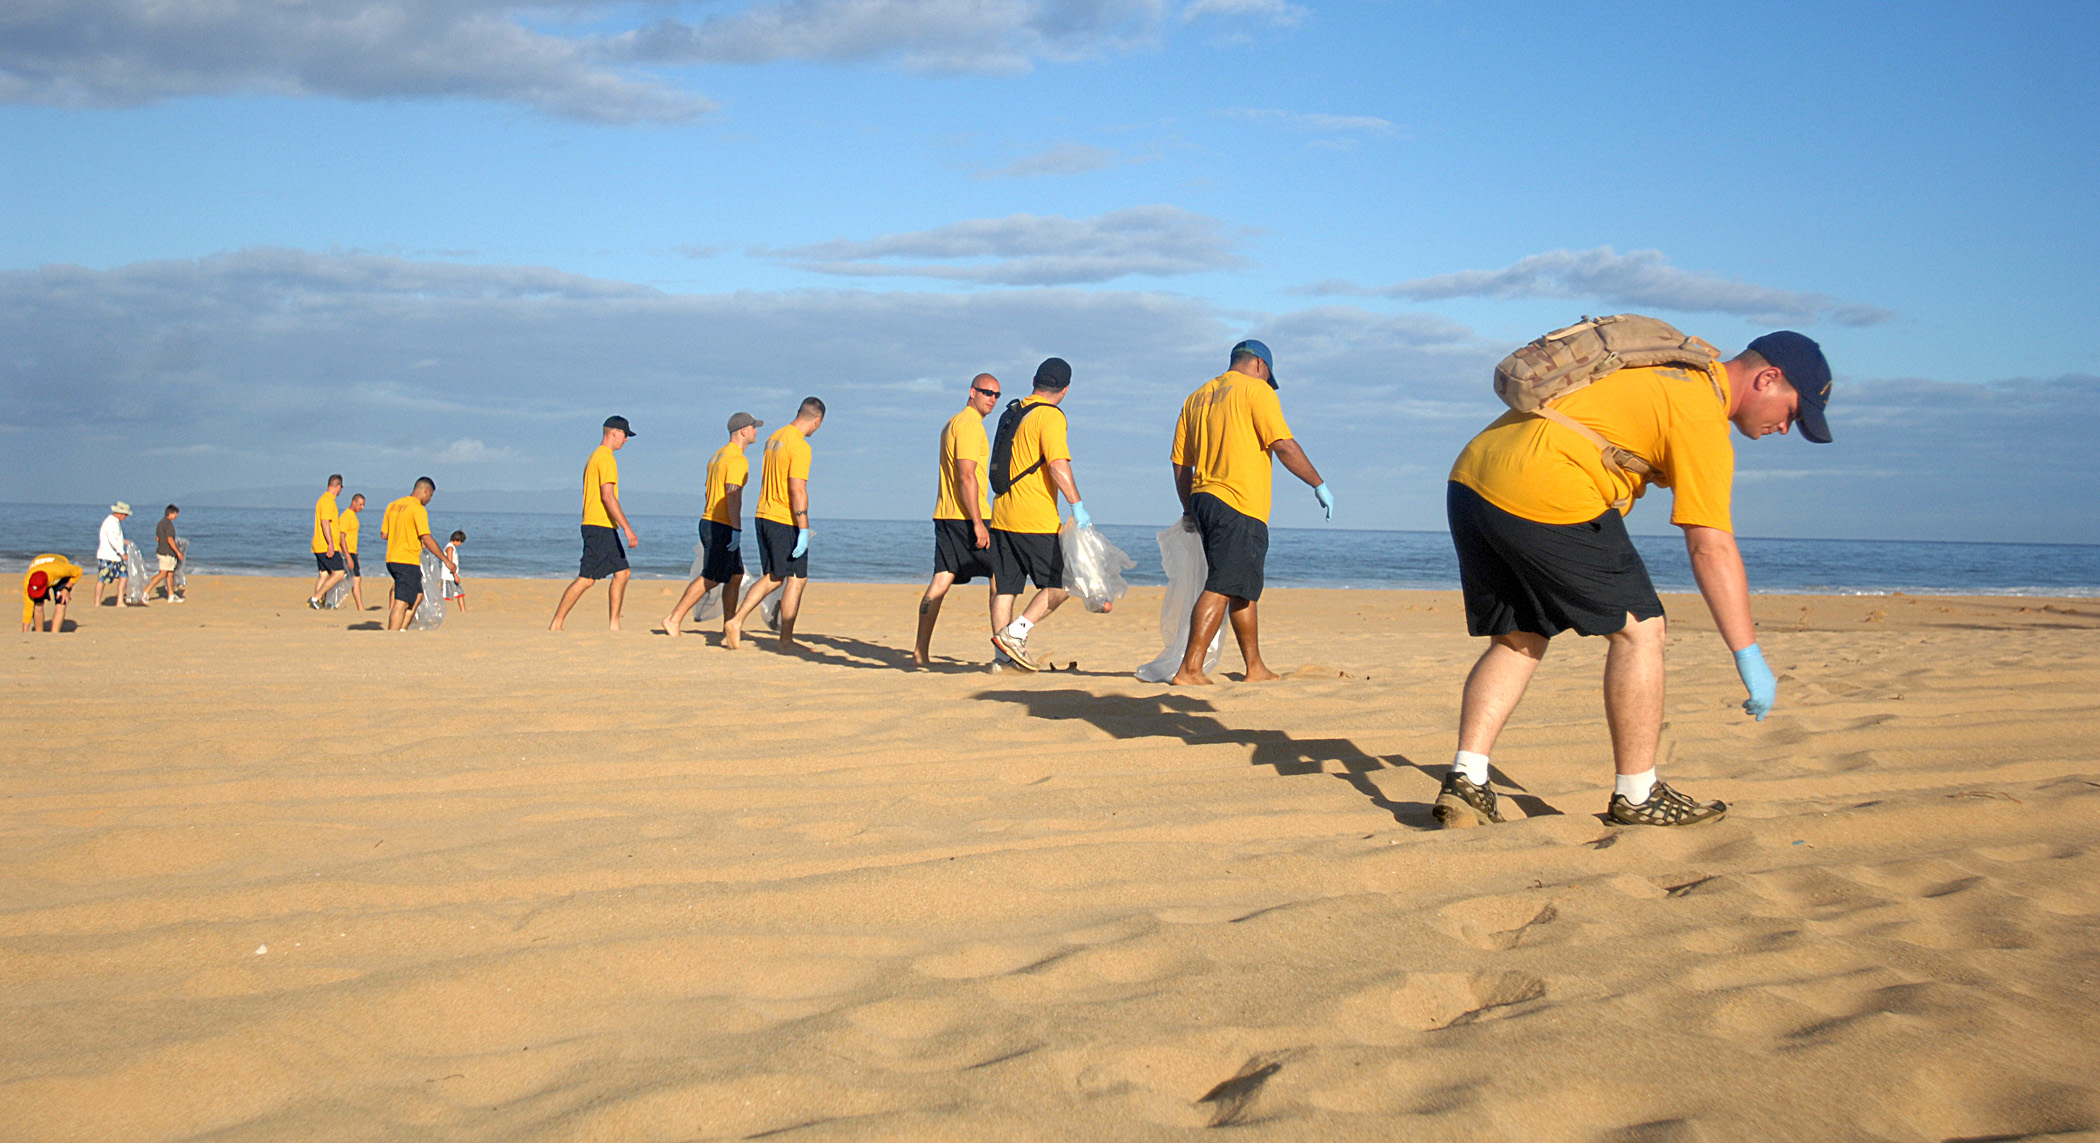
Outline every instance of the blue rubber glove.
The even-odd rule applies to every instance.
[[[1734,653],[1734,659],[1740,676],[1750,696],[1743,704],[1743,710],[1761,722],[1773,707],[1776,700],[1776,679],[1766,662],[1758,645],[1754,644]]]
[[[1323,482],[1312,490],[1317,502],[1325,509],[1327,520],[1333,519],[1334,500],[1327,484]]]
[[[1092,527],[1092,522],[1089,514],[1082,503],[1075,502],[1071,505],[1072,513],[1072,519],[1077,527]]]
[[[790,554],[791,559],[800,558],[805,554],[808,548],[810,539],[810,528],[799,528],[797,536],[797,540]]]

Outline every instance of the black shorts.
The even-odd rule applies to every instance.
[[[791,578],[808,578],[808,552],[794,559],[790,556],[798,537],[799,528],[769,520],[756,520],[763,575],[782,581]]]
[[[1240,512],[1210,493],[1195,493],[1191,498],[1191,513],[1195,520],[1207,563],[1205,591],[1250,601],[1259,600],[1264,587],[1266,554],[1270,543],[1267,523]]]
[[[354,553],[344,553],[347,561],[347,571],[351,577],[361,577],[361,566],[358,555]]]
[[[1447,487],[1447,512],[1460,569],[1469,632],[1475,636],[1502,635],[1520,631],[1551,637],[1569,628],[1582,635],[1606,635],[1624,629],[1629,614],[1641,621],[1665,614],[1644,564],[1633,546],[1619,512],[1609,509],[1592,521],[1568,525],[1543,524],[1520,517],[1496,507],[1468,486],[1453,480]]]
[[[344,571],[346,567],[342,554],[315,553],[318,571],[325,573]]]
[[[582,551],[578,573],[578,577],[594,580],[606,578],[630,568],[617,532],[611,526],[581,525]]]
[[[698,530],[704,545],[702,577],[715,583],[726,583],[729,579],[741,577],[745,569],[740,547],[740,531],[715,521],[701,520]]]
[[[423,579],[421,565],[388,561],[385,565],[394,583],[393,598],[412,606],[423,593]]]
[[[1062,588],[1064,572],[1063,554],[1057,533],[1021,533],[992,529],[992,564],[995,572],[996,594],[1019,596],[1031,579],[1038,588]]]
[[[955,584],[966,584],[979,577],[990,580],[996,578],[992,548],[979,549],[975,545],[974,529],[969,520],[935,519],[933,523],[935,540],[935,573],[951,573]]]

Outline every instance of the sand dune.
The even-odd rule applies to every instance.
[[[1665,775],[1697,795],[1730,800],[1728,820],[1692,831],[1616,831],[1600,823],[1610,770],[1597,689],[1602,642],[1560,640],[1495,757],[1518,823],[1438,833],[1428,811],[1451,746],[1458,683],[1476,651],[1450,593],[1277,591],[1263,604],[1269,654],[1287,682],[1186,692],[1138,682],[1126,672],[1156,652],[1157,590],[1139,589],[1110,616],[1062,611],[1033,640],[1067,671],[1030,676],[964,667],[905,672],[916,588],[812,586],[801,657],[647,634],[677,585],[638,583],[623,636],[604,633],[602,594],[586,599],[560,637],[542,631],[559,585],[476,580],[473,611],[428,634],[361,631],[378,617],[306,612],[300,581],[200,577],[187,607],[84,609],[70,637],[9,635],[0,791],[0,1137],[11,1140],[1149,1139],[1225,1124],[1260,1138],[1594,1140],[2094,1138],[2100,1113],[2100,608],[2085,600],[1759,597],[1757,607],[1783,704],[1764,725],[1742,717],[1733,669],[1695,599],[1675,597]],[[951,595],[937,653],[981,661],[981,588]]]

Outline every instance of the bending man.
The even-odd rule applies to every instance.
[[[1621,517],[1651,483],[1672,488],[1672,522],[1682,528],[1694,576],[1749,694],[1744,710],[1761,720],[1774,704],[1777,686],[1758,646],[1745,572],[1732,529],[1731,502],[1734,461],[1728,427],[1753,440],[1799,426],[1817,444],[1831,440],[1825,414],[1831,374],[1819,346],[1801,334],[1785,331],[1760,336],[1737,358],[1700,368],[1665,366],[1623,368],[1555,401],[1552,407],[1655,468],[1647,479],[1606,462],[1598,446],[1570,427],[1528,413],[1508,412],[1477,435],[1456,460],[1447,488],[1447,508],[1460,568],[1469,632],[1492,640],[1464,683],[1457,754],[1433,813],[1446,828],[1502,822],[1489,784],[1489,754],[1555,635],[1566,630],[1608,638],[1603,695],[1617,777],[1606,814],[1613,823],[1679,827],[1717,819],[1727,810],[1723,802],[1699,802],[1658,780],[1655,768],[1664,708],[1664,610]]]

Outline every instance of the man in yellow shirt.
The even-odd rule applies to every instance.
[[[799,648],[793,637],[799,605],[807,583],[810,532],[807,484],[813,454],[806,439],[821,427],[827,409],[821,400],[813,396],[804,399],[794,420],[771,435],[763,452],[760,498],[755,512],[763,576],[724,625],[724,646],[732,650],[741,647],[741,626],[747,616],[777,587],[783,591],[778,615],[779,647],[785,651]]]
[[[1004,462],[1009,488],[997,496],[990,526],[995,583],[992,642],[997,652],[1023,671],[1039,669],[1026,650],[1030,631],[1065,600],[1063,555],[1057,539],[1061,521],[1056,501],[1060,491],[1071,505],[1073,518],[1080,527],[1090,524],[1072,472],[1066,422],[1061,405],[1070,388],[1071,368],[1062,358],[1051,357],[1038,366],[1029,398],[1009,406],[1009,415],[1019,415]],[[1021,616],[1012,618],[1013,604],[1031,579],[1039,589]],[[999,467],[1000,458],[995,454],[992,467]]]
[[[933,521],[935,541],[934,574],[921,600],[913,661],[916,666],[930,665],[930,642],[945,594],[954,583],[967,583],[980,575],[990,581],[990,597],[997,599],[996,575],[989,558],[991,542],[987,524],[991,502],[988,480],[990,445],[983,423],[1002,393],[997,377],[982,372],[971,380],[964,408],[946,421],[938,443],[937,492]]]
[[[405,632],[414,609],[425,591],[420,557],[425,550],[435,554],[458,577],[457,563],[439,547],[431,535],[427,507],[435,492],[434,480],[426,476],[418,478],[410,494],[390,503],[383,514],[381,532],[386,541],[386,566],[394,584],[387,630]]]
[[[714,585],[721,584],[724,624],[737,610],[741,583],[745,571],[740,547],[743,489],[748,480],[749,465],[743,451],[756,439],[757,430],[765,423],[744,412],[737,412],[727,422],[729,441],[712,456],[706,472],[705,505],[699,531],[703,547],[701,575],[693,578],[670,613],[664,618],[664,631],[676,638],[688,612]]]
[[[346,561],[346,573],[355,610],[361,612],[365,609],[361,597],[361,564],[359,558],[360,514],[366,503],[366,497],[361,493],[352,496],[345,511],[339,516],[338,531],[341,541],[341,548]]]
[[[1263,592],[1271,499],[1272,456],[1313,489],[1316,500],[1332,519],[1332,496],[1285,421],[1278,396],[1271,352],[1263,342],[1248,339],[1232,348],[1228,371],[1200,387],[1185,400],[1176,426],[1171,458],[1176,489],[1184,511],[1182,527],[1200,534],[1207,565],[1206,583],[1192,611],[1189,640],[1182,666],[1170,682],[1177,685],[1210,685],[1203,669],[1208,650],[1228,612],[1250,683],[1278,679],[1264,663],[1259,650],[1257,602]]]
[[[36,631],[44,625],[43,609],[47,600],[53,607],[48,629],[53,634],[62,630],[73,583],[85,574],[85,569],[60,555],[47,553],[38,556],[30,562],[23,579],[23,607],[22,630],[26,632]]]
[[[308,603],[309,609],[320,610],[326,594],[345,576],[345,564],[341,552],[338,525],[340,515],[337,499],[343,487],[343,478],[339,473],[329,476],[324,493],[315,501],[311,546],[318,567],[316,587]]]
[[[588,458],[584,473],[582,503],[582,555],[577,576],[564,591],[548,630],[560,632],[569,612],[596,580],[609,578],[609,629],[620,632],[625,588],[631,571],[615,527],[625,535],[627,547],[639,547],[639,540],[624,514],[619,497],[616,454],[634,434],[624,416],[611,416],[602,425],[601,443]]]
[[[1664,707],[1664,610],[1614,502],[1628,510],[1650,483],[1673,490],[1672,522],[1683,529],[1693,574],[1749,694],[1744,710],[1761,721],[1776,700],[1776,684],[1757,643],[1745,572],[1731,523],[1733,456],[1728,427],[1753,440],[1799,426],[1813,443],[1831,441],[1825,414],[1832,376],[1820,346],[1801,334],[1783,330],[1755,339],[1740,356],[1699,369],[1667,366],[1620,369],[1554,401],[1553,407],[1654,466],[1647,479],[1604,464],[1600,449],[1573,429],[1527,413],[1509,412],[1488,426],[1459,454],[1447,486],[1447,509],[1458,558],[1470,634],[1492,638],[1464,685],[1457,753],[1433,809],[1446,828],[1502,822],[1489,781],[1489,754],[1555,634],[1568,630],[1609,639],[1603,689],[1617,777],[1606,815],[1613,824],[1676,826],[1715,820],[1727,811],[1724,802],[1698,802],[1657,779],[1655,767]]]

